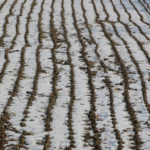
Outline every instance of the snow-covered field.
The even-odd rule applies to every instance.
[[[1,0],[0,3],[0,150],[105,150],[150,150],[150,0]]]

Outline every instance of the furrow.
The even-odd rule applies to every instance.
[[[144,33],[146,32],[143,32],[142,28],[135,22],[133,21],[131,15],[127,9],[122,1],[123,0],[120,0],[120,3],[125,11],[128,15],[129,19],[129,21],[133,23],[133,25],[135,25],[139,30],[142,35],[148,40],[150,40],[150,38]]]
[[[0,28],[1,31],[0,34],[2,34],[3,36],[4,30],[4,26],[6,23],[6,17],[8,21],[9,15],[9,13],[12,7],[12,5],[16,2],[12,1],[3,1],[5,2],[3,6],[3,8],[0,13],[1,17],[1,21]],[[0,74],[0,82],[1,80],[1,79],[4,75],[3,71],[3,67],[4,69],[6,65],[5,62],[6,61],[7,61],[8,56],[7,58],[8,52],[8,51],[4,45],[2,45],[4,44],[0,45],[1,51],[1,53],[3,49],[3,59],[1,59],[1,64],[2,68]],[[0,36],[0,42],[1,40],[1,35]]]
[[[141,0],[138,0],[138,1],[148,14],[150,14],[150,12],[147,8],[143,3]]]
[[[72,58],[72,63],[74,67],[74,71],[75,89],[75,99],[73,108],[72,119],[72,124],[74,132],[74,136],[75,144],[74,142],[75,148],[72,149],[77,149],[85,150],[83,149],[91,150],[92,147],[88,145],[85,145],[84,140],[85,131],[89,126],[87,123],[88,118],[87,113],[90,109],[90,93],[88,85],[88,79],[86,71],[85,63],[82,58],[80,49],[81,51],[81,46],[78,39],[76,30],[74,27],[74,22],[72,16],[72,12],[71,1],[69,0],[65,0],[64,3],[65,15],[64,13],[65,17],[66,24],[65,24],[67,32],[67,36],[70,43],[70,54]],[[69,142],[68,144],[68,149],[69,147]]]
[[[18,0],[15,0],[11,6],[10,11],[9,9],[9,14],[6,16],[4,25],[3,26],[3,33],[1,37],[0,38],[0,44],[1,46],[4,45],[4,39],[7,35],[7,26],[9,22],[9,18],[12,14],[13,16],[13,10],[15,6],[18,2]]]
[[[21,150],[25,149],[48,150],[98,150],[113,149],[120,150],[125,149],[148,150],[150,141],[150,53],[149,49],[150,45],[150,2],[145,0],[66,0],[10,0],[0,0],[0,14],[1,18],[0,29],[0,129],[0,150]]]
[[[17,17],[16,28],[16,33],[11,43],[11,46],[10,47],[5,49],[5,61],[2,68],[0,75],[0,83],[1,83],[6,71],[7,67],[9,63],[9,58],[8,54],[9,56],[9,51],[13,49],[14,48],[16,43],[15,42],[17,38],[20,33],[19,32],[20,18],[22,16],[23,8],[26,2],[26,0],[22,3],[19,14]]]
[[[147,8],[150,9],[150,4],[145,0],[142,1],[147,5]]]
[[[8,104],[10,104],[6,106],[5,109],[10,109],[8,108],[12,106],[12,102],[14,101],[14,97],[15,99],[18,94],[19,96],[19,89],[23,88],[19,85],[22,83],[20,83],[23,79],[24,78],[23,73],[26,63],[25,65],[25,57],[24,59],[26,51],[26,50],[28,46],[28,43],[24,42],[26,43],[25,44],[21,50],[20,63],[21,63],[20,66],[17,77],[17,79],[16,79],[14,87],[12,91],[10,91],[10,96],[8,100]],[[35,3],[34,1],[31,5],[32,6],[29,12],[29,14],[27,14],[27,21],[25,27],[25,36],[28,36],[28,33],[26,32],[28,27],[28,25],[30,21],[30,16],[32,12],[32,8],[34,7]],[[10,114],[9,113],[9,112],[7,113],[6,111],[6,115]],[[11,128],[11,124],[9,124],[10,129]],[[12,118],[8,118],[9,121]],[[4,121],[5,124],[5,120],[3,119]],[[23,28],[20,29],[23,30]],[[20,43],[20,38],[19,41]],[[25,37],[24,40],[25,41]],[[5,117],[7,119],[5,116],[3,118]]]
[[[48,132],[44,139],[44,148],[42,149],[47,150],[48,150],[51,145],[50,138],[51,137],[49,131],[50,133],[52,126],[51,128],[51,123],[53,119],[52,115],[52,111],[55,104],[58,96],[58,92],[56,86],[57,88],[58,80],[59,71],[58,69],[56,55],[56,48],[58,47],[56,34],[55,33],[56,31],[54,23],[54,8],[55,0],[53,0],[51,4],[50,22],[50,29],[51,27],[50,34],[52,39],[53,45],[52,50],[51,48],[52,53],[53,69],[52,86],[52,91],[49,96],[49,103],[47,108],[46,109],[45,127],[45,132]]]
[[[120,131],[122,142],[123,149],[129,148],[129,147],[133,146],[133,140],[130,138],[134,136],[133,130],[128,112],[126,109],[123,95],[124,91],[123,77],[121,75],[119,64],[118,62],[117,62],[108,40],[104,37],[103,31],[96,22],[94,24],[95,18],[95,12],[91,3],[88,1],[85,5],[89,11],[87,11],[88,18],[92,32],[93,36],[98,44],[99,46],[98,52],[100,53],[101,58],[105,64],[107,71],[107,73],[103,73],[102,71],[98,71],[95,80],[97,87],[97,96],[101,98],[99,99],[102,99],[97,102],[97,108],[98,120],[97,122],[99,127],[103,128],[101,137],[102,141],[101,146],[102,144],[102,149],[111,149],[113,144],[113,148],[117,149],[118,146],[117,141],[114,133],[114,136],[112,136],[113,130],[111,118],[111,115],[109,111],[110,109],[110,104],[109,91],[106,90],[104,82],[106,77],[110,80],[111,84],[111,88],[113,93],[113,101],[114,109],[116,117],[116,128]],[[102,14],[103,10],[103,9],[99,7],[99,2],[98,0],[96,5],[99,9],[98,8],[100,14]],[[101,16],[101,20],[105,20],[106,19]],[[105,16],[106,17],[105,13],[102,15]],[[96,34],[99,33],[98,35]]]
[[[120,17],[120,15],[116,8],[115,6],[114,8],[114,5],[112,1],[110,1],[112,4],[113,8],[117,15],[120,23],[124,26],[126,30],[129,34],[136,42],[137,44],[144,54],[150,64],[150,58],[148,53],[141,42],[139,41],[135,35],[134,36],[130,29],[128,25],[123,22],[119,19]]]
[[[92,1],[92,3],[96,13],[96,19],[95,21],[102,27],[104,34],[110,42],[111,44],[112,50],[113,50],[117,60],[120,64],[120,67],[122,75],[124,79],[124,100],[126,104],[126,108],[128,111],[130,115],[130,119],[132,123],[133,127],[133,130],[135,134],[134,135],[133,139],[135,142],[135,148],[138,149],[140,148],[141,144],[141,140],[139,136],[139,122],[137,120],[136,114],[131,104],[129,94],[129,79],[127,71],[125,65],[120,56],[117,49],[115,44],[111,37],[106,29],[106,27],[104,23],[99,21],[98,18],[99,18],[99,14],[98,14],[96,6],[93,0]]]
[[[108,87],[110,102],[110,109],[112,120],[112,122],[114,130],[116,137],[116,138],[118,141],[118,148],[116,149],[122,149],[123,147],[122,142],[121,135],[119,131],[116,126],[116,119],[117,121],[114,108],[114,103],[113,92],[111,82],[109,78],[109,77],[106,76],[104,81],[106,85],[107,89]],[[90,35],[90,38],[94,45],[95,45],[95,49],[94,51],[96,55],[99,60],[99,62],[101,66],[103,69],[104,73],[106,73],[107,75],[108,72],[105,64],[103,60],[101,60],[100,55],[98,51],[98,47],[99,49],[98,45],[95,40],[92,34],[92,32],[89,26],[88,20],[86,16],[86,9],[85,11],[83,0],[81,0],[81,5],[83,12],[83,16],[85,20],[86,28],[87,28]]]
[[[28,133],[25,129],[28,124],[26,124],[26,121],[30,114],[29,111],[35,100],[36,94],[37,96],[38,84],[39,76],[42,71],[41,68],[40,55],[40,51],[42,47],[42,38],[41,19],[41,13],[42,15],[44,1],[43,1],[40,3],[39,3],[36,1],[34,1],[31,6],[31,7],[27,22],[28,22],[27,27],[26,25],[27,29],[26,31],[25,40],[27,45],[25,46],[29,46],[31,44],[28,41],[28,35],[30,31],[29,30],[29,24],[31,20],[31,15],[33,12],[35,8],[35,6],[39,6],[40,9],[38,9],[39,11],[37,19],[38,23],[37,22],[38,34],[38,38],[37,36],[38,43],[37,41],[38,47],[37,45],[35,56],[36,54],[36,69],[33,81],[33,85],[32,90],[28,99],[27,103],[23,112],[23,116],[21,120],[20,124],[23,129],[23,131],[21,131],[21,134],[19,138],[19,144],[18,144],[14,147],[17,149],[26,148],[26,137],[28,134]]]
[[[7,2],[9,0],[4,0],[2,4],[1,2],[0,8],[0,12],[1,11]]]
[[[65,25],[66,24],[65,13],[64,4],[64,0],[62,0],[61,6],[62,8],[61,14],[62,20],[62,26],[64,34],[64,38],[67,45],[67,50],[66,48],[67,53],[68,63],[70,67],[70,83],[71,87],[69,88],[71,88],[69,94],[70,92],[70,100],[68,108],[68,125],[69,135],[68,139],[70,140],[70,144],[68,148],[68,149],[72,150],[71,149],[75,147],[74,133],[73,124],[72,126],[73,120],[72,118],[74,102],[76,98],[75,95],[75,86],[74,71],[74,65],[72,63],[72,58],[70,52],[71,45],[68,39],[68,32]]]
[[[45,111],[48,104],[48,100],[49,92],[52,88],[50,83],[52,79],[52,73],[53,67],[52,69],[51,50],[52,44],[51,39],[49,35],[49,33],[47,29],[49,28],[49,22],[50,18],[49,17],[50,9],[51,2],[48,0],[43,1],[42,12],[40,15],[40,19],[39,27],[41,31],[40,33],[41,35],[41,40],[39,37],[39,39],[43,43],[40,45],[42,45],[40,53],[40,55],[41,73],[39,75],[38,85],[37,89],[37,93],[34,100],[32,105],[29,110],[28,117],[26,120],[26,126],[22,129],[26,131],[25,136],[25,143],[28,149],[32,149],[34,147],[39,149],[43,149],[44,145],[44,143],[43,139],[46,135],[44,123],[46,115],[45,116]],[[36,30],[32,32],[30,29],[29,34],[31,31],[33,35],[31,37],[36,33],[37,34]],[[27,62],[29,58],[30,59],[31,54],[27,54]],[[33,16],[31,22],[36,19]],[[31,93],[32,92],[29,93],[28,91],[28,97]],[[37,24],[32,26],[34,27],[38,25]],[[38,41],[38,37],[35,39]],[[17,120],[18,119],[14,117],[14,119],[16,119]],[[33,43],[32,47],[35,44]],[[28,68],[25,69],[28,71]],[[31,65],[29,65],[30,69]],[[32,74],[34,75],[34,71]],[[21,118],[20,120],[17,122],[20,122]]]
[[[86,50],[87,46],[86,42],[84,41],[82,37],[81,30],[78,25],[77,22],[77,20],[74,7],[74,0],[73,0],[71,4],[72,8],[72,14],[74,22],[74,26],[76,30],[80,44],[81,44],[82,48],[81,50],[82,58],[86,65],[86,69],[88,77],[89,88],[90,92],[90,96],[91,100],[90,102],[91,106],[90,107],[90,111],[88,112],[88,116],[90,123],[92,131],[94,135],[91,137],[93,141],[93,145],[94,149],[101,149],[100,142],[101,144],[100,138],[99,140],[100,135],[100,131],[97,129],[96,122],[96,116],[95,111],[96,113],[96,107],[95,103],[96,101],[95,88],[93,82],[93,75],[91,70],[92,66],[92,65],[88,59],[87,58],[87,54]]]
[[[24,67],[24,69],[22,73],[22,78],[19,83],[19,87],[18,92],[13,98],[12,104],[8,107],[8,111],[10,115],[10,117],[9,121],[11,125],[7,131],[6,130],[8,144],[5,146],[9,149],[16,149],[13,147],[18,144],[18,140],[21,133],[23,129],[22,128],[20,125],[21,119],[23,118],[23,114],[25,107],[27,103],[28,98],[29,98],[32,91],[32,85],[36,68],[35,48],[36,49],[38,44],[30,40],[31,47],[26,46],[26,48],[24,58],[25,62]],[[16,44],[25,44],[22,46],[25,46],[26,45],[24,37],[26,33],[26,29],[28,25],[27,25],[29,14],[33,1],[28,0],[24,7],[23,16],[20,18],[21,22],[22,22],[20,27],[19,28],[20,33],[21,33],[16,40]],[[37,37],[36,30],[35,26],[36,26],[32,18],[29,23],[31,28],[31,22],[34,24],[34,28],[30,29],[30,31],[28,37],[28,38],[32,37],[33,40],[35,37],[36,36]],[[36,37],[37,41],[39,41],[38,40]]]
[[[62,10],[61,6],[62,4],[61,0],[56,0],[54,6],[54,20],[53,20],[55,27],[55,31],[57,43],[57,47],[55,50],[56,57],[58,70],[59,71],[58,78],[57,86],[56,86],[58,93],[57,100],[53,108],[51,113],[52,117],[52,121],[50,123],[51,127],[51,131],[46,133],[49,134],[50,134],[50,148],[53,149],[64,149],[66,145],[69,145],[69,141],[68,136],[69,138],[69,132],[67,123],[68,119],[67,114],[68,116],[68,107],[70,100],[70,69],[67,57],[67,53],[66,52],[67,48],[67,44],[65,43],[63,27],[62,26],[62,18],[61,14]],[[60,125],[61,123],[61,127]]]
[[[150,22],[149,24],[147,21],[146,22],[143,16],[139,11],[138,9],[131,0],[129,0],[129,2],[135,10],[139,16],[141,21],[147,25],[150,26]]]
[[[1,148],[4,149],[4,144],[8,142],[5,140],[6,136],[6,133],[5,132],[8,127],[9,125],[10,127],[9,121],[10,117],[9,116],[8,107],[12,104],[13,98],[18,92],[20,80],[22,79],[22,74],[24,67],[24,58],[25,50],[25,46],[24,46],[21,51],[20,62],[20,66],[19,68],[17,77],[15,83],[14,83],[12,91],[10,91],[10,96],[7,101],[7,103],[4,108],[3,111],[3,113],[0,118],[1,122],[1,126],[0,135],[1,139],[0,140],[1,140],[0,145],[1,143]]]
[[[125,46],[128,51],[128,52],[130,55],[132,61],[136,67],[138,73],[140,77],[142,90],[143,98],[144,102],[148,112],[150,113],[149,102],[148,104],[147,96],[146,83],[145,83],[143,75],[138,63],[135,59],[133,55],[132,56],[132,51],[130,50],[128,45],[127,42],[128,41],[126,41],[121,37],[117,31],[116,26],[114,25],[112,25],[115,32],[117,36],[121,39]],[[110,1],[114,9],[114,10],[116,13],[118,17],[118,22],[124,25],[120,20],[120,15],[115,6],[112,0]]]

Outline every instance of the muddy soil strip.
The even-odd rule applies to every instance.
[[[119,131],[116,126],[117,122],[116,123],[116,119],[117,121],[114,108],[114,104],[113,91],[111,87],[112,87],[109,77],[106,77],[105,75],[105,81],[104,81],[106,85],[107,89],[108,87],[110,102],[110,110],[112,121],[113,126],[115,135],[116,135],[116,139],[118,140],[118,148],[116,149],[121,150],[123,147],[122,142],[121,135]],[[99,62],[101,66],[103,69],[104,73],[107,73],[107,69],[105,64],[103,60],[101,60],[100,55],[98,51],[98,45],[95,40],[92,34],[91,30],[89,26],[88,20],[86,16],[86,9],[85,11],[83,0],[81,0],[81,5],[83,12],[83,16],[85,20],[85,22],[86,28],[87,28],[90,35],[90,38],[94,45],[96,46],[94,51],[96,55],[99,60]]]
[[[74,0],[72,0],[71,4],[72,10],[72,14],[74,22],[74,26],[76,30],[79,41],[82,47],[81,52],[83,61],[84,61],[86,65],[86,69],[88,77],[88,81],[90,93],[90,99],[91,97],[90,103],[91,107],[90,105],[90,110],[88,114],[88,117],[91,125],[91,129],[92,129],[94,135],[92,136],[93,144],[94,149],[96,149],[100,150],[101,148],[100,144],[101,142],[99,138],[100,137],[100,133],[96,126],[96,113],[95,115],[96,108],[95,103],[96,101],[95,88],[93,84],[93,76],[91,70],[92,66],[86,56],[87,55],[86,48],[87,46],[83,39],[82,40],[81,30],[78,25],[77,22],[74,6]]]
[[[70,52],[71,45],[68,39],[68,32],[65,25],[66,24],[65,15],[64,4],[64,0],[62,0],[61,6],[62,10],[61,12],[62,22],[62,26],[64,34],[64,39],[67,45],[67,53],[68,63],[70,67],[70,82],[71,86],[70,93],[70,102],[68,108],[68,125],[69,135],[68,139],[70,140],[70,144],[69,147],[64,148],[69,150],[70,148],[70,150],[75,147],[75,142],[74,138],[73,134],[74,136],[74,131],[72,126],[73,120],[72,121],[73,108],[74,102],[76,98],[75,95],[75,86],[74,71],[74,65],[72,63],[72,58]]]
[[[58,70],[56,56],[56,49],[58,46],[57,42],[56,31],[54,23],[54,6],[55,0],[53,0],[51,5],[50,22],[50,27],[51,29],[50,34],[54,45],[53,46],[52,51],[51,49],[52,53],[53,69],[52,87],[52,91],[49,96],[49,102],[48,106],[46,110],[45,129],[46,133],[47,132],[49,133],[45,136],[44,143],[44,150],[48,150],[51,144],[50,141],[50,135],[49,131],[51,131],[51,121],[53,120],[52,115],[52,110],[56,102],[58,96],[58,92],[56,86],[57,86],[58,78],[59,71]]]
[[[38,39],[39,44],[38,47],[36,49],[36,71],[33,82],[33,86],[32,91],[29,98],[23,113],[24,115],[22,119],[20,124],[22,128],[26,126],[26,122],[25,124],[27,117],[28,119],[29,110],[32,105],[34,100],[35,100],[35,97],[37,93],[39,75],[41,72],[41,68],[40,55],[40,51],[42,47],[42,32],[43,32],[41,23],[42,19],[43,6],[45,1],[46,0],[43,0],[41,5],[40,12],[38,18],[38,32],[39,30]],[[25,139],[26,135],[28,135],[28,133],[25,133],[27,132],[23,130],[23,131],[20,136],[19,140],[19,144],[15,146],[16,149],[25,148],[25,143],[26,145]],[[30,11],[30,16],[29,14],[28,21],[27,36],[25,36],[25,39],[28,44],[29,47],[29,43],[27,38],[28,38],[29,29],[29,25],[31,17],[32,11],[33,13],[34,8],[37,4],[37,1],[34,1],[32,4]]]
[[[141,69],[138,63],[134,57],[131,50],[128,45],[126,40],[120,36],[115,25],[113,23],[112,26],[116,34],[119,38],[120,39],[121,39],[125,46],[128,51],[129,54],[132,61],[136,67],[136,69],[140,77],[142,90],[143,98],[145,105],[146,108],[150,115],[150,106],[148,102],[147,93],[146,85]],[[117,19],[118,22],[125,26],[123,22],[121,22],[120,17],[120,15],[114,4],[112,0],[110,0],[111,3],[115,12],[117,15],[118,16]]]
[[[114,52],[115,56],[117,60],[120,64],[121,70],[122,75],[124,79],[124,99],[126,106],[126,108],[130,116],[130,119],[132,123],[133,127],[134,135],[133,139],[135,142],[135,149],[140,149],[140,147],[142,143],[141,144],[141,139],[140,139],[138,131],[139,131],[139,123],[138,123],[136,115],[134,110],[131,104],[128,89],[129,91],[129,79],[127,71],[125,65],[120,56],[118,52],[114,42],[111,38],[109,34],[106,29],[105,24],[101,21],[99,21],[99,14],[98,14],[96,6],[94,1],[92,0],[93,7],[95,11],[96,15],[95,21],[102,27],[104,34],[109,41],[110,41],[112,49]]]
[[[9,51],[13,49],[16,43],[17,42],[15,42],[17,38],[20,33],[19,32],[20,18],[22,15],[24,6],[26,2],[26,0],[22,3],[22,4],[19,15],[17,16],[16,29],[16,33],[12,41],[10,48],[6,48],[5,53],[5,61],[2,68],[0,75],[0,83],[1,83],[6,71],[7,67],[9,63],[9,55],[8,57]]]
[[[138,1],[148,14],[150,14],[150,12],[147,8],[143,3],[141,0],[138,0]]]
[[[141,21],[147,25],[150,26],[150,22],[149,24],[147,21],[146,22],[143,16],[139,11],[132,1],[133,0],[128,0],[137,13],[139,16]]]

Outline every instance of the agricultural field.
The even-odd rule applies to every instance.
[[[150,0],[0,0],[0,150],[150,150]]]

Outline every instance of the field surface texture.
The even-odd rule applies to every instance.
[[[0,150],[150,150],[150,0],[0,0]]]

